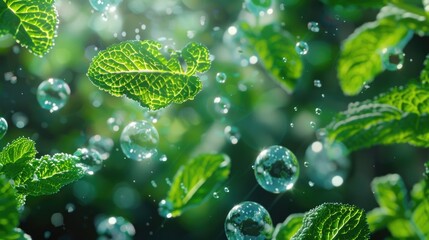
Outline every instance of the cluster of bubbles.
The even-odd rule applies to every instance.
[[[295,155],[288,149],[281,146],[275,145],[262,150],[257,157],[254,166],[254,173],[257,181],[261,187],[270,192],[275,193],[279,193],[284,192],[291,189],[294,185],[298,178],[299,172],[299,164],[297,159]]]
[[[249,201],[246,201],[234,206],[229,212],[225,220],[224,225],[226,235],[229,240],[242,239],[252,239],[259,240],[270,239],[273,230],[273,226],[271,218],[269,214],[265,208],[258,203]]]
[[[311,21],[309,22],[308,22],[307,26],[310,31],[314,32],[318,32],[320,31],[319,24],[318,22]]]
[[[52,113],[64,107],[68,100],[71,92],[69,87],[67,83],[60,79],[52,78],[44,81],[38,86],[37,93],[37,98],[38,102],[42,108],[48,110]]]
[[[403,52],[400,48],[392,47],[394,48],[386,48],[382,50],[382,56],[381,54],[382,61],[384,68],[390,71],[396,71],[402,69],[404,61],[405,54]]]
[[[96,229],[99,236],[98,236],[97,240],[108,240],[112,239],[119,240],[132,240],[135,233],[135,229],[133,225],[122,217],[110,216],[112,217],[105,217],[98,220],[96,224]]]
[[[140,161],[153,158],[157,156],[158,152],[157,148],[159,140],[159,135],[157,130],[150,122],[143,120],[129,123],[123,130],[120,137],[120,145],[123,152],[127,157],[131,159],[136,161]]]
[[[2,139],[5,135],[8,129],[8,124],[6,120],[4,119],[6,118],[0,117],[0,139]]]

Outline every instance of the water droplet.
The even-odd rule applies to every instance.
[[[2,139],[5,135],[8,129],[8,124],[6,120],[2,117],[0,117],[0,139]]]
[[[65,208],[68,213],[71,213],[75,211],[76,207],[73,203],[70,203],[66,204]]]
[[[225,83],[227,78],[227,75],[223,72],[218,72],[216,75],[216,81],[219,83]]]
[[[299,172],[299,165],[296,157],[291,151],[284,147],[275,145],[267,148],[261,151],[257,158],[255,162],[255,166],[254,173],[257,181],[261,187],[270,192],[277,193],[284,192],[292,188],[298,178]]]
[[[306,161],[304,161],[304,167],[308,167],[309,165],[310,164]]]
[[[224,187],[224,191],[225,193],[229,193],[230,191],[228,187]]]
[[[171,186],[172,184],[171,180],[169,178],[165,178],[165,180],[168,186]]]
[[[296,106],[293,108],[296,113],[298,111],[298,107]]]
[[[310,121],[310,123],[309,123],[311,128],[315,128],[316,127],[316,123],[314,121]]]
[[[17,76],[15,76],[13,72],[8,72],[4,73],[4,75],[5,81],[9,81],[12,85],[13,84],[17,83]]]
[[[164,199],[162,200],[161,200],[159,204],[158,211],[159,215],[165,218],[172,218],[173,216],[172,212],[173,210],[173,204],[169,201]]]
[[[308,185],[311,187],[315,186],[313,185],[315,184],[311,181],[308,181]]]
[[[92,175],[97,171],[101,169],[102,165],[102,159],[100,155],[97,151],[93,149],[83,148],[79,148],[72,154],[80,159],[80,163],[84,164],[86,171],[87,174]]]
[[[25,114],[20,112],[17,112],[13,114],[11,118],[14,125],[18,128],[24,128],[28,123],[28,118]]]
[[[256,16],[259,16],[268,10],[271,5],[272,0],[245,0],[244,3],[244,7],[250,12]]]
[[[300,55],[306,55],[308,52],[309,48],[308,44],[304,41],[300,41],[296,43],[295,48],[296,52]]]
[[[322,84],[320,80],[316,79],[315,81],[314,79],[314,86],[319,88],[322,87]]]
[[[89,2],[93,9],[99,12],[114,11],[119,4],[120,4],[122,0],[89,0]]]
[[[151,180],[151,183],[152,187],[157,188],[158,186],[156,182],[154,181],[156,180]]]
[[[317,22],[312,21],[308,22],[307,26],[310,31],[315,32],[319,32],[320,28],[319,27],[319,23]]]
[[[155,127],[150,123],[146,121],[142,120],[143,121],[133,122],[129,123],[123,130],[121,134],[120,141],[121,148],[124,154],[129,158],[136,161],[141,161],[145,159],[150,159],[157,155],[157,147],[159,139],[158,133]]]
[[[401,49],[397,48],[386,48],[382,50],[382,61],[384,68],[391,71],[395,71],[403,68],[404,58],[405,55]]]
[[[159,161],[164,162],[165,162],[169,159],[168,158],[165,154],[163,154],[159,157]]]
[[[70,89],[67,83],[62,80],[54,78],[49,79],[44,81],[38,86],[37,93],[37,99],[39,104],[42,108],[50,111],[51,113],[60,109],[65,106],[68,100],[70,93]]]
[[[214,104],[215,111],[220,114],[224,114],[223,115],[228,113],[230,109],[231,105],[230,100],[224,97],[215,97],[213,102]]]
[[[264,207],[257,203],[249,201],[246,201],[234,206],[229,212],[225,220],[224,226],[226,235],[228,240],[243,239],[271,239],[271,236],[273,229],[272,221],[270,215]]]
[[[121,239],[125,240],[132,239],[135,234],[135,229],[133,225],[122,217],[117,217],[111,216],[113,217],[105,217],[100,220],[98,220],[98,224],[96,224],[96,228],[98,235],[99,233],[99,238],[97,239]]]
[[[218,199],[219,199],[220,196],[219,195],[217,192],[213,192],[212,196],[213,194],[213,198]]]
[[[320,115],[321,115],[322,111],[320,108],[315,108],[315,114]]]
[[[293,128],[294,127],[294,123],[290,123],[290,127]]]
[[[305,153],[305,161],[308,162],[308,166],[309,167],[305,168],[310,179],[313,183],[326,189],[331,189],[331,188],[340,186],[347,175],[350,167],[350,163],[347,157],[347,149],[342,143],[338,142],[331,143],[325,142],[316,141],[311,144],[307,149]]]
[[[107,137],[103,137],[99,135],[94,135],[89,139],[89,143],[88,148],[96,150],[99,153],[102,160],[106,160],[110,155],[110,153],[114,145],[114,144],[113,140]]]
[[[64,218],[62,214],[60,213],[56,213],[52,214],[51,218],[51,222],[54,227],[59,227],[64,225]]]
[[[226,137],[228,141],[230,141],[231,144],[237,144],[239,140],[241,137],[241,135],[238,128],[233,126],[226,126],[224,130],[225,137]]]
[[[283,57],[282,60],[285,64],[287,62],[287,58],[285,57]]]

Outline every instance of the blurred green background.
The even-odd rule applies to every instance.
[[[309,177],[304,166],[306,148],[316,140],[316,130],[328,124],[336,113],[346,109],[349,102],[371,98],[392,86],[401,85],[418,76],[425,56],[429,49],[423,38],[415,36],[404,50],[406,59],[402,71],[386,72],[360,94],[354,97],[345,97],[340,90],[336,75],[336,66],[341,43],[354,29],[363,23],[375,19],[376,11],[349,8],[329,7],[316,0],[277,0],[272,5],[273,12],[260,17],[259,22],[277,22],[296,37],[296,41],[307,41],[310,50],[303,58],[305,69],[295,91],[290,94],[271,78],[261,65],[249,63],[249,54],[231,40],[227,30],[241,20],[254,22],[255,18],[243,8],[243,1],[161,0],[123,0],[115,10],[102,14],[93,10],[87,0],[56,0],[60,21],[54,48],[43,58],[35,57],[15,43],[9,35],[0,38],[0,76],[5,77],[0,82],[0,115],[8,121],[9,129],[5,137],[0,140],[1,147],[19,136],[27,136],[36,141],[39,155],[60,152],[72,153],[78,148],[88,145],[88,139],[96,134],[113,139],[115,144],[109,158],[103,162],[103,168],[92,176],[88,176],[64,188],[55,195],[28,199],[21,218],[21,228],[35,239],[97,239],[95,220],[101,216],[121,216],[130,221],[136,229],[135,239],[225,239],[223,223],[228,211],[236,204],[245,200],[258,202],[268,210],[275,225],[292,213],[304,212],[324,202],[340,202],[354,204],[369,211],[376,206],[370,187],[371,178],[389,173],[400,173],[409,188],[420,179],[428,151],[406,145],[381,146],[352,153],[349,157],[351,167],[343,185],[329,189],[309,185]],[[97,89],[85,75],[92,57],[99,51],[114,43],[130,39],[150,39],[180,49],[190,41],[201,42],[209,48],[214,60],[211,69],[202,75],[204,90],[193,100],[180,105],[174,104],[154,114],[125,98],[115,98]],[[165,220],[157,212],[158,202],[166,196],[170,182],[178,168],[190,158],[204,152],[222,152],[228,154],[232,161],[231,177],[218,191],[219,198],[211,197],[201,205],[186,212],[178,218]],[[301,165],[299,180],[292,190],[282,194],[267,193],[257,184],[251,167],[261,149],[273,145],[283,145],[295,153]],[[125,157],[120,148],[119,137],[122,129],[129,122],[144,119],[152,121],[160,134],[159,151],[167,155],[167,162],[155,161],[136,162]],[[72,91],[67,106],[54,113],[41,109],[36,100],[36,88],[42,81],[52,77],[62,79],[68,83]],[[226,115],[217,113],[212,101],[217,95],[230,99],[231,107]],[[238,127],[241,137],[237,144],[233,144],[225,137],[224,130],[226,126]],[[51,215],[61,213],[64,218],[64,225],[56,228],[51,222]],[[309,21],[319,22],[320,32],[312,32],[306,27]],[[218,72],[227,73],[227,81],[223,84],[216,82],[215,77]],[[112,117],[119,127],[115,129],[107,121]],[[315,87],[313,83],[318,78],[323,87]],[[320,115],[315,114],[315,107],[322,110]],[[223,187],[228,187],[230,192],[223,192]]]

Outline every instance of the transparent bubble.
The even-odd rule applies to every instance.
[[[115,189],[113,195],[113,201],[117,207],[121,208],[122,209],[129,209],[136,208],[138,205],[140,201],[140,197],[138,192],[133,188],[125,184],[119,184],[119,186],[115,187]]]
[[[227,76],[224,72],[220,72],[216,74],[216,81],[219,83],[225,83],[227,78]]]
[[[225,137],[226,137],[228,141],[232,144],[237,144],[241,136],[240,132],[238,128],[233,126],[226,126],[224,130]]]
[[[27,125],[29,121],[28,116],[21,112],[17,112],[13,114],[11,118],[14,125],[18,128],[23,128]]]
[[[89,143],[88,148],[96,150],[99,153],[102,160],[106,160],[110,155],[110,153],[114,145],[114,144],[113,140],[107,137],[103,137],[99,135],[94,135],[89,139]]]
[[[160,215],[161,216],[165,218],[172,218],[173,216],[172,212],[173,210],[173,204],[169,201],[164,199],[162,200],[161,200],[159,204],[158,211]]]
[[[338,142],[331,143],[318,141],[315,141],[308,147],[305,153],[305,159],[309,166],[305,168],[310,179],[314,184],[326,189],[330,189],[334,187],[337,187],[342,185],[345,178],[347,177],[350,166],[350,162],[347,156],[348,152],[346,148],[342,143]]]
[[[49,79],[44,81],[38,86],[37,93],[37,99],[39,104],[42,108],[50,111],[51,113],[60,109],[64,107],[68,100],[71,91],[67,83],[62,80],[54,78]]]
[[[60,213],[55,213],[53,214],[52,214],[51,218],[51,222],[53,226],[58,227],[63,226],[64,224],[64,218],[62,214]]]
[[[314,86],[319,88],[322,87],[322,84],[320,80],[316,79],[315,81],[314,79]]]
[[[318,32],[320,31],[319,24],[318,22],[311,21],[309,22],[308,22],[307,26],[310,31],[314,32]]]
[[[113,217],[107,217],[100,219],[96,225],[96,229],[99,236],[97,240],[106,240],[110,239],[119,240],[132,240],[135,233],[135,229],[133,225],[122,217],[117,217],[111,216]]]
[[[150,123],[146,121],[142,120],[143,121],[132,122],[127,125],[122,131],[120,139],[120,143],[123,153],[129,158],[136,161],[141,161],[145,159],[151,159],[157,155],[157,147],[159,139],[158,133],[155,127]]]
[[[75,151],[73,155],[79,158],[81,163],[86,167],[86,170],[87,174],[92,175],[96,172],[101,169],[102,165],[102,159],[98,151],[97,151],[93,149],[84,148],[80,148]]]
[[[2,139],[5,135],[8,129],[8,124],[6,120],[2,117],[0,119],[0,139]]]
[[[224,191],[225,193],[229,193],[230,191],[228,187],[224,187]]]
[[[316,123],[314,121],[310,121],[310,123],[309,124],[311,128],[315,128],[316,127]]]
[[[219,199],[220,196],[219,195],[217,192],[213,192],[212,196],[213,194],[213,198],[218,199]]]
[[[115,132],[119,131],[122,125],[122,121],[119,118],[111,117],[107,119],[107,124],[110,130],[114,132]]]
[[[165,154],[163,154],[159,157],[159,161],[164,162],[165,162],[169,159],[168,158]]]
[[[308,44],[304,41],[300,41],[296,43],[295,48],[296,52],[300,55],[306,55],[308,52],[309,48]]]
[[[382,50],[382,61],[384,68],[390,71],[395,71],[403,68],[404,58],[405,55],[401,49],[399,48],[386,48]]]
[[[280,146],[274,145],[263,150],[258,156],[255,163],[254,173],[257,181],[261,187],[268,191],[273,193],[277,193],[284,192],[292,188],[298,178],[299,172],[299,164],[296,157],[291,151],[284,147]]]
[[[320,108],[315,108],[315,112],[317,115],[321,115],[322,111]]]
[[[249,239],[256,240],[260,240],[271,239],[271,236],[273,229],[272,221],[270,215],[264,207],[257,203],[249,201],[246,201],[234,206],[229,212],[225,220],[224,226],[226,235],[228,240]]]
[[[214,106],[214,108],[217,113],[222,114],[227,114],[229,111],[231,107],[231,103],[230,103],[229,99],[228,99],[224,97],[215,97],[214,102],[213,100]]]
[[[75,211],[76,207],[73,203],[70,203],[66,204],[65,208],[68,213],[71,213]]]
[[[244,3],[245,8],[250,12],[255,15],[258,16],[262,13],[260,12],[265,12],[270,8],[272,1],[270,0],[245,0]]]
[[[90,4],[94,10],[98,11],[99,12],[105,12],[110,10],[114,10],[121,2],[123,0],[89,0]]]

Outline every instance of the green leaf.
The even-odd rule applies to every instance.
[[[322,0],[325,4],[334,5],[348,6],[363,7],[376,8],[380,8],[384,6],[388,1],[389,0]]]
[[[35,148],[35,143],[30,139],[21,137],[16,139],[9,144],[5,147],[3,149],[0,153],[0,173],[4,173],[8,178],[12,179],[16,178],[23,168],[33,159],[34,159],[37,152]]]
[[[18,228],[14,228],[12,232],[10,232],[6,235],[2,235],[2,240],[31,240],[32,238],[28,235],[21,230],[23,229]]]
[[[120,97],[124,95],[138,102],[143,106],[148,107],[153,110],[165,107],[171,103],[182,103],[189,99],[193,99],[201,89],[202,85],[199,79],[195,74],[207,71],[210,67],[209,52],[207,48],[200,44],[192,42],[185,46],[180,53],[173,51],[168,59],[160,53],[161,44],[154,41],[146,40],[144,41],[127,41],[111,46],[94,57],[91,63],[87,74],[90,80],[98,87],[114,96]],[[184,68],[181,64],[182,58],[186,65]]]
[[[389,215],[394,216],[405,217],[407,209],[407,203],[406,199],[407,191],[404,183],[400,175],[396,174],[390,174],[385,176],[374,178],[371,183],[371,187],[377,202]]]
[[[2,176],[0,176],[0,236],[6,236],[13,233],[14,228],[18,225],[19,221],[18,204],[15,195],[15,191],[6,179]]]
[[[426,196],[429,196],[429,184],[426,178],[418,183],[414,185],[414,186],[411,192],[412,200],[412,219],[415,225],[418,229],[419,233],[429,239],[429,228],[427,227],[429,222],[429,201]]]
[[[292,238],[301,227],[303,222],[304,214],[290,214],[283,223],[278,223],[273,233],[273,240],[288,240]]]
[[[424,8],[426,12],[429,12],[429,0],[423,0],[423,2]]]
[[[85,167],[77,162],[79,162],[79,158],[69,154],[59,153],[52,156],[46,155],[38,159],[33,160],[26,168],[24,168],[18,179],[14,179],[15,183],[20,182],[15,187],[20,194],[27,195],[31,195],[35,196],[53,194],[59,191],[64,186],[79,179],[85,175]]]
[[[367,213],[367,221],[371,232],[375,232],[376,231],[387,227],[389,223],[391,223],[395,218],[395,217],[388,214],[385,209],[381,208],[376,208]]]
[[[425,17],[426,13],[418,6],[414,6],[408,2],[406,3],[399,3],[400,5],[404,5],[405,8],[411,8],[406,10],[398,7],[394,5],[388,5],[382,8],[377,15],[377,19],[389,18],[393,20],[398,24],[402,25],[407,28],[416,32],[420,35],[424,35],[429,33],[429,28],[428,23]]]
[[[350,151],[372,146],[378,144],[385,144],[408,143],[416,146],[429,147],[429,126],[427,123],[429,120],[429,86],[425,85],[419,85],[411,83],[406,87],[400,87],[394,88],[386,94],[383,94],[371,101],[350,104],[347,110],[338,114],[330,124],[326,128],[328,139],[342,142],[347,146]]]
[[[302,226],[292,240],[313,240],[324,239],[322,240],[334,239],[338,240],[343,239],[351,240],[356,239],[362,240],[369,239],[369,230],[364,211],[354,206],[346,204],[330,203],[324,203],[306,213],[304,217],[303,224]]]
[[[0,34],[11,33],[17,41],[24,47],[28,47],[28,49],[36,55],[41,56],[47,53],[53,45],[53,40],[56,34],[58,19],[57,13],[52,0],[2,0],[0,3]]]
[[[421,81],[425,84],[428,84],[429,82],[429,55],[427,55],[425,60],[424,63],[424,67],[421,72],[420,77]]]
[[[338,69],[338,75],[343,92],[348,95],[355,95],[359,93],[365,84],[372,82],[375,76],[383,71],[383,68],[381,54],[383,49],[395,46],[405,39],[409,30],[402,25],[390,19],[383,19],[378,21],[365,24],[358,28],[344,41],[341,52]]]
[[[218,186],[228,178],[231,166],[229,157],[222,154],[204,154],[192,159],[179,169],[174,178],[166,199],[160,202],[160,214],[167,218],[180,216],[187,208],[200,204],[216,190]]]
[[[282,29],[276,24],[267,25],[260,31],[256,32],[246,23],[242,23],[240,27],[241,30],[244,34],[250,45],[248,47],[255,51],[267,72],[289,92],[293,90],[302,74],[303,68],[303,64],[300,56],[295,49],[296,40],[290,33]]]

